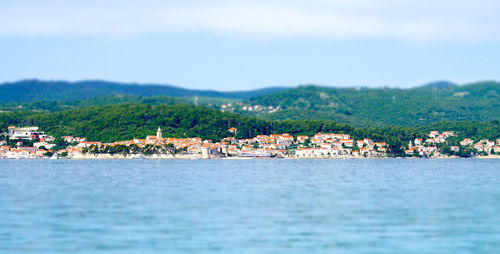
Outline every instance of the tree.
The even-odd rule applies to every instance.
[[[57,137],[54,141],[55,146],[52,148],[57,151],[58,150],[64,149],[68,147],[70,144],[67,142],[61,137]]]
[[[162,152],[164,153],[171,154],[175,154],[176,152],[176,150],[174,144],[168,143],[169,144],[164,144],[163,147]]]

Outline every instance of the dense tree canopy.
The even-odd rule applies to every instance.
[[[196,105],[218,108],[223,104],[232,103],[231,111],[247,116],[251,116],[269,120],[331,120],[350,124],[356,126],[386,126],[390,125],[413,126],[443,121],[485,121],[500,120],[500,82],[483,82],[461,86],[440,82],[421,87],[409,89],[379,88],[374,89],[362,88],[334,88],[309,85],[286,89],[269,88],[241,93],[222,93],[207,91],[196,91],[173,87],[125,85],[107,82],[79,82],[75,83],[59,82],[25,81],[16,83],[0,85],[0,92],[4,95],[0,101],[0,110],[9,111],[17,111],[53,112],[84,107],[112,105],[125,103],[163,105],[194,105],[196,100]],[[278,111],[271,113],[243,110],[243,105],[258,105],[280,107]],[[244,104],[236,106],[240,101]]]
[[[419,137],[423,137],[431,130],[443,131],[448,130],[456,131],[459,137],[469,137],[477,140],[482,138],[495,139],[500,137],[500,125],[499,121],[483,122],[440,122],[418,127],[387,126],[381,127],[355,127],[351,125],[332,121],[312,120],[294,120],[272,121],[249,117],[208,108],[185,105],[120,104],[107,106],[79,108],[52,113],[18,112],[0,113],[0,128],[5,132],[8,125],[38,126],[44,131],[57,137],[67,135],[86,137],[90,140],[103,141],[103,142],[143,138],[147,135],[154,135],[159,125],[162,129],[165,137],[199,137],[216,141],[234,134],[227,131],[231,126],[238,129],[236,136],[240,138],[250,138],[260,134],[283,133],[312,135],[319,132],[349,133],[354,139],[370,138],[376,141],[384,141],[390,144],[391,148],[396,151],[410,140]]]
[[[453,121],[463,121],[467,120],[480,121],[500,120],[500,83],[494,82],[483,82],[464,86],[428,86],[410,89],[381,88],[377,89],[331,88],[315,86],[302,86],[286,90],[278,93],[260,96],[247,101],[251,105],[278,106],[282,109],[271,114],[240,110],[236,112],[247,115],[260,117],[273,120],[294,119],[326,119],[349,123],[358,126],[389,125],[399,125],[406,126],[421,125],[444,120]]]

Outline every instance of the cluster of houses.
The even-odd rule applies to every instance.
[[[228,111],[232,112],[237,111],[247,111],[251,112],[268,113],[272,113],[276,112],[280,110],[280,106],[274,106],[254,105],[244,104],[240,102],[235,102],[237,103],[232,103],[222,104],[219,108],[223,111]]]
[[[413,143],[409,140],[408,148],[404,152],[405,154],[410,156],[415,155],[427,157],[432,156],[440,156],[439,149],[437,148],[437,144],[445,143],[447,138],[452,136],[456,136],[454,132],[448,131],[441,133],[437,131],[432,131],[428,134],[429,138],[424,141],[422,138],[416,138]],[[451,149],[452,151],[459,152],[459,146],[452,146]]]
[[[497,139],[495,145],[495,141],[491,141],[484,139],[475,143],[473,146],[474,149],[480,152],[483,152],[487,154],[500,153],[500,139]],[[468,139],[466,142],[468,143],[469,142]],[[472,140],[470,140],[471,144],[472,142]],[[466,140],[462,141],[463,142]]]
[[[355,142],[348,134],[316,133],[310,140],[311,145],[307,146],[302,145],[310,138],[307,136],[297,136],[297,141],[301,146],[295,150],[295,157],[300,158],[318,158],[341,157],[382,157],[387,155],[388,148],[386,142],[375,142],[370,139],[356,140]]]
[[[429,138],[424,141],[424,140],[420,138],[416,138],[413,143],[410,141],[407,148],[404,152],[407,155],[413,156],[414,155],[424,157],[436,157],[443,156],[442,151],[438,148],[439,144],[446,143],[448,138],[456,136],[455,132],[447,131],[441,133],[437,131],[431,131],[428,135]],[[496,154],[500,153],[500,139],[497,139],[496,142],[483,139],[475,143],[472,139],[466,138],[459,142],[460,145],[454,145],[449,147],[450,151],[457,154],[463,149],[474,149],[478,153],[489,155]]]
[[[7,135],[10,140],[17,140],[16,144],[9,145],[6,141],[0,141],[0,158],[42,158],[53,157],[83,158],[125,158],[144,157],[145,149],[156,148],[145,157],[158,158],[223,158],[228,157],[251,158],[373,158],[388,156],[389,146],[384,142],[376,142],[367,138],[356,140],[352,139],[349,134],[337,133],[318,133],[312,136],[302,135],[294,136],[287,133],[266,135],[259,135],[253,138],[245,139],[238,139],[234,137],[227,137],[217,142],[196,138],[163,138],[161,128],[158,128],[156,135],[149,135],[144,139],[136,139],[108,143],[87,141],[86,138],[67,136],[62,137],[68,146],[55,150],[54,138],[39,131],[37,127],[21,127],[9,126]],[[441,133],[432,130],[426,140],[419,138],[409,142],[408,146],[404,153],[408,156],[431,157],[445,157],[438,148],[440,143],[446,143],[448,138],[457,135],[449,131]],[[476,142],[467,138],[460,142],[460,146],[451,146],[450,150],[459,152],[461,148],[468,147],[487,154],[500,153],[500,138],[495,141],[483,140]],[[130,148],[115,154],[109,154],[115,147]],[[23,146],[25,140],[32,141],[33,146]],[[229,128],[228,132],[237,134],[237,128]]]
[[[7,136],[12,140],[18,140],[14,146],[8,145],[6,140],[0,140],[0,158],[37,158],[44,157],[49,150],[56,145],[52,143],[55,139],[54,137],[47,135],[43,132],[38,130],[38,127],[22,127],[8,126]],[[28,140],[33,142],[32,146],[24,146],[23,140]]]

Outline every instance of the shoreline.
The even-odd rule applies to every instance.
[[[355,160],[378,159],[424,159],[422,160],[431,159],[500,159],[500,155],[467,157],[469,158],[452,156],[423,158],[415,157],[313,157],[309,158],[285,157],[281,158],[253,157],[233,157],[211,156],[204,158],[199,154],[179,155],[174,156],[170,155],[135,156],[127,156],[119,155],[119,156],[107,154],[99,154],[101,155],[93,156],[62,157],[55,159],[50,157],[42,158],[0,158],[2,160],[253,160],[257,159],[274,160],[281,160],[279,159],[288,160]]]

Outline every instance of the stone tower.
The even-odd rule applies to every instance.
[[[160,126],[157,131],[156,138],[157,136],[157,140],[162,140],[162,132]]]

